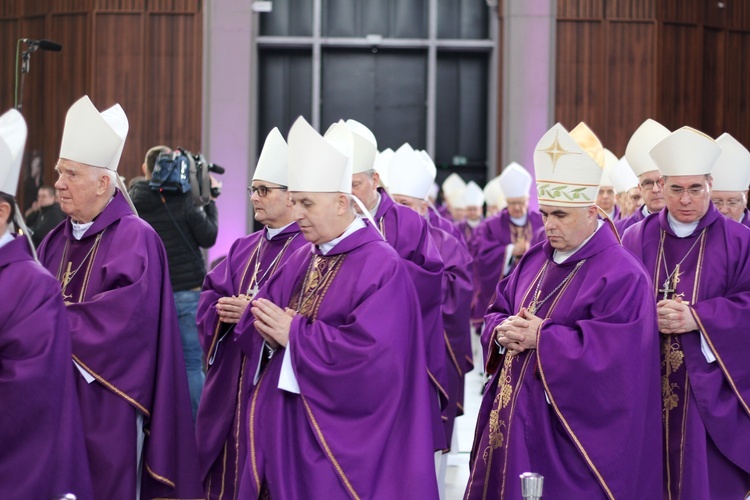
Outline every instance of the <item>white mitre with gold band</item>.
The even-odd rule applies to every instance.
[[[293,124],[288,135],[288,159],[289,163],[288,186],[289,191],[304,192],[338,192],[351,194],[351,187],[352,166],[350,159],[352,147],[352,140],[351,133],[343,123],[327,137],[323,138],[301,115]],[[348,154],[346,150],[348,145]]]
[[[715,140],[722,148],[722,152],[715,164],[711,173],[713,178],[712,191],[719,191],[742,192],[747,191],[750,184],[750,152],[738,141],[728,133],[724,133]]]
[[[584,207],[594,205],[597,197],[602,170],[595,160],[575,141],[571,138],[567,131],[561,124],[557,123],[539,140],[534,152],[534,162],[539,205],[545,205],[567,207]]]
[[[510,162],[503,170],[499,177],[497,178],[505,198],[518,198],[530,196],[530,191],[532,182],[532,178],[528,171],[522,166],[515,162]]]
[[[377,152],[377,141],[374,135],[370,129],[361,123],[352,119],[348,119],[345,123],[348,129],[352,132],[353,144],[353,174],[362,173],[374,169],[374,164]]]
[[[265,141],[252,179],[269,182],[284,186],[288,186],[288,146],[278,128],[274,127],[268,135]]]
[[[122,153],[129,128],[128,120],[122,108],[117,104],[100,113],[93,104],[88,96],[84,96],[71,106],[67,112],[60,151],[60,158],[69,160],[84,164],[116,171]]]
[[[500,175],[488,181],[483,190],[486,206],[494,206],[501,210],[507,206],[507,202],[499,181]]]
[[[658,168],[649,153],[654,146],[666,138],[670,134],[670,130],[654,120],[649,118],[634,132],[630,139],[626,148],[625,154],[626,160],[637,177],[647,172],[658,171]]]
[[[394,195],[401,195],[423,200],[426,198],[435,179],[436,171],[427,165],[419,152],[414,150],[407,142],[396,150],[391,161],[388,176],[390,184],[389,189],[390,193]]]
[[[583,122],[580,122],[569,134],[571,138],[578,143],[578,145],[592,157],[599,166],[603,169],[605,160],[604,153],[604,149],[601,142],[594,132]]]
[[[723,150],[711,137],[691,127],[685,126],[675,131],[651,149],[650,154],[662,176],[689,176],[710,174],[716,161]]]
[[[20,174],[23,154],[28,132],[26,123],[21,113],[14,109],[11,109],[0,116],[0,191],[15,197],[17,190],[18,182]]]
[[[619,160],[610,150],[604,148],[603,152],[604,156],[604,164],[602,177],[600,181],[600,187],[611,187],[616,193],[618,192],[611,177],[610,173],[616,166]]]

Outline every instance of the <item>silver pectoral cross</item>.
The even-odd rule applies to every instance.
[[[658,290],[659,293],[663,293],[663,300],[675,299],[675,294],[677,286],[680,281],[680,274],[679,263],[672,274],[668,275],[663,285],[663,288]],[[672,296],[670,297],[670,293]]]

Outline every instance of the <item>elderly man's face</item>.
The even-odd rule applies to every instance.
[[[578,207],[574,208],[540,205],[539,210],[543,217],[546,236],[551,246],[560,251],[569,251],[574,249],[593,233],[596,227],[597,213],[596,207]]]
[[[90,222],[98,213],[91,213],[92,209],[96,204],[97,200],[106,192],[106,186],[102,186],[100,173],[102,169],[77,162],[60,158],[55,168],[59,176],[54,186],[58,193],[61,210],[77,222]]]
[[[600,186],[598,191],[597,200],[597,204],[601,209],[607,213],[612,212],[614,208],[615,198],[615,192],[613,187],[609,186]]]
[[[272,228],[279,228],[289,223],[292,217],[291,210],[291,203],[289,196],[285,187],[274,183],[261,180],[254,180],[250,189],[251,194],[250,198],[254,209],[254,216],[255,220]]]
[[[639,186],[643,201],[650,213],[655,213],[661,211],[665,205],[664,192],[663,194],[662,183],[660,182],[661,174],[657,171],[652,171],[639,175]]]
[[[421,215],[425,215],[427,212],[427,205],[425,201],[414,197],[403,195],[397,194],[393,194],[392,197],[395,202],[401,205],[408,207],[412,209]]]
[[[740,191],[735,192],[729,191],[713,191],[711,194],[711,199],[717,209],[725,216],[738,222],[742,219],[747,202],[747,191],[744,192]]]
[[[325,193],[291,192],[290,196],[294,219],[298,224],[302,233],[306,240],[316,245],[330,241],[338,237],[343,232],[341,218],[344,211],[349,210],[346,198],[342,202],[340,193]]]
[[[518,219],[522,218],[527,213],[528,207],[529,198],[525,196],[522,197],[510,198],[507,199],[507,207],[510,218],[511,217]]]
[[[692,223],[703,217],[707,211],[711,202],[711,190],[712,180],[704,175],[696,175],[692,176],[671,176],[662,178],[662,187],[666,194],[666,205],[669,212],[676,220],[682,223]]]
[[[354,174],[352,177],[352,195],[353,195],[360,199],[367,209],[370,210],[374,207],[377,201],[377,189],[379,181],[379,175],[373,171]]]

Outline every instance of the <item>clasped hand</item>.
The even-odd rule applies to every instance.
[[[518,315],[510,316],[494,329],[494,339],[500,345],[508,349],[508,355],[515,355],[530,349],[535,349],[537,344],[537,334],[543,319],[531,313],[525,308],[521,308]]]
[[[252,300],[251,312],[255,318],[254,325],[256,329],[268,344],[274,349],[278,348],[279,346],[286,347],[289,337],[290,327],[292,320],[297,313],[293,310],[289,308],[283,309],[266,299],[262,299]]]
[[[663,300],[657,303],[657,312],[659,333],[668,334],[679,334],[688,332],[698,330],[698,326],[695,321],[688,305],[683,303],[681,298],[679,297],[675,300]]]

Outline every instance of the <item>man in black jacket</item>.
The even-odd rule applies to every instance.
[[[55,187],[44,185],[38,189],[37,202],[37,209],[28,214],[26,221],[26,225],[30,229],[33,242],[36,248],[40,245],[45,236],[61,222],[66,218],[66,214],[61,210],[59,203],[56,200]]]
[[[190,193],[161,193],[150,188],[149,184],[157,158],[162,153],[171,153],[170,147],[156,146],[148,150],[142,169],[146,179],[134,183],[128,191],[140,217],[150,224],[161,238],[166,249],[170,276],[179,322],[189,386],[194,421],[205,378],[202,369],[202,351],[199,341],[196,319],[196,315],[201,286],[206,273],[206,266],[200,249],[212,247],[217,239],[218,225],[218,212],[213,198],[205,207],[195,206]],[[216,182],[212,177],[212,185]]]

